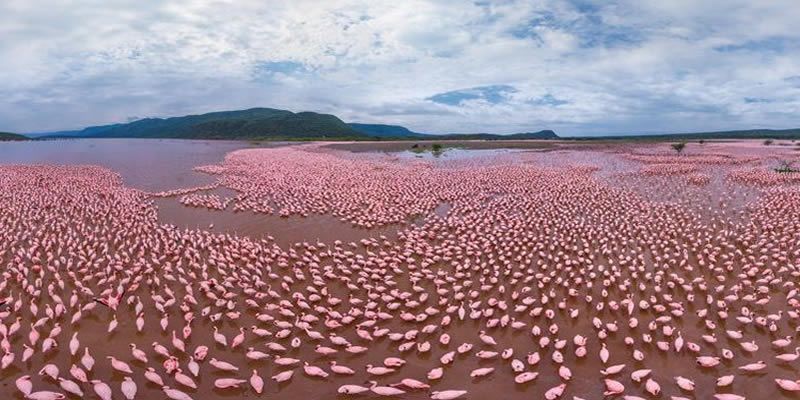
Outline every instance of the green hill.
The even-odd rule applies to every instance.
[[[161,138],[255,140],[261,139],[278,140],[287,140],[312,138],[317,139],[366,139],[365,135],[355,130],[335,116],[310,112],[294,113],[290,111],[266,108],[255,108],[246,110],[217,112],[162,119],[158,118],[148,118],[129,123],[92,127],[77,131],[56,132],[45,137],[137,138]]]
[[[29,140],[29,138],[25,136],[13,133],[5,132],[0,132],[0,141],[20,141]]]

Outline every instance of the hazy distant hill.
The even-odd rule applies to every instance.
[[[421,133],[414,132],[402,126],[394,125],[376,124],[348,123],[350,127],[363,134],[374,137],[387,138],[419,138],[429,136]]]
[[[560,139],[556,133],[550,130],[545,130],[537,132],[516,133],[509,135],[501,135],[489,133],[455,133],[440,135],[434,135],[416,132],[410,130],[404,126],[394,125],[372,124],[364,124],[350,123],[349,125],[354,129],[369,136],[376,137],[394,139],[440,140],[519,140],[538,139],[555,140]]]
[[[646,135],[620,135],[596,137],[574,137],[569,139],[586,140],[609,139],[632,140],[696,140],[719,139],[800,139],[800,129],[787,129],[783,130],[763,129],[753,129],[749,130],[741,130],[685,133]]]
[[[29,138],[25,136],[13,133],[5,132],[0,132],[0,141],[16,141],[29,140]]]
[[[533,139],[540,140],[557,140],[561,138],[552,130],[541,130],[543,131],[534,132],[520,133],[504,135],[483,133],[465,134],[451,134],[439,136],[450,140],[529,140]]]
[[[404,127],[395,125],[350,123],[349,125],[358,131],[369,136],[375,137],[395,139],[438,140],[527,140],[531,139],[546,140],[556,140],[560,138],[551,130],[544,130],[536,132],[520,133],[503,135],[497,134],[479,133],[457,134],[444,134],[440,135],[426,134],[411,131]]]
[[[91,127],[78,131],[56,132],[44,137],[84,137],[107,138],[174,138],[197,139],[255,139],[344,138],[365,139],[365,135],[355,130],[335,116],[310,112],[294,113],[290,111],[266,108],[254,108],[246,110],[217,112],[206,114],[167,118],[151,118],[135,121],[130,123]]]

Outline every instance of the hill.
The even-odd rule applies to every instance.
[[[561,138],[552,130],[544,130],[536,132],[518,133],[505,135],[484,133],[476,133],[436,135],[429,135],[428,138],[443,140],[557,140]]]
[[[0,141],[20,141],[29,140],[29,138],[25,136],[13,133],[5,132],[0,132]]]
[[[421,133],[414,132],[402,126],[395,125],[375,124],[352,123],[348,123],[349,126],[359,132],[368,136],[382,138],[419,138],[429,136]]]
[[[571,137],[566,139],[575,140],[660,140],[698,140],[721,139],[800,139],[800,129],[786,129],[782,130],[764,129],[738,130],[705,132],[664,134],[646,135],[618,135],[591,137]]]
[[[545,130],[534,132],[507,134],[471,133],[459,134],[460,133],[448,134],[427,134],[414,132],[402,126],[395,125],[371,124],[349,123],[349,125],[359,132],[372,137],[393,140],[411,139],[416,140],[532,140],[556,140],[561,139],[551,130]]]
[[[365,135],[355,130],[335,116],[310,112],[294,113],[290,111],[266,108],[254,108],[249,110],[228,111],[168,118],[148,118],[129,123],[90,127],[77,131],[54,132],[44,138],[63,137],[113,138],[171,138],[194,139],[229,139],[233,140],[252,139],[286,140],[312,138],[323,139],[333,138],[340,139],[366,139]]]

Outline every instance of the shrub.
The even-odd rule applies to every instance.
[[[800,170],[793,168],[790,162],[783,159],[780,163],[779,167],[775,168],[775,172],[782,173],[793,173],[800,172]]]
[[[671,144],[671,146],[677,153],[681,153],[684,149],[686,146],[686,142],[678,142],[680,143],[675,143]]]

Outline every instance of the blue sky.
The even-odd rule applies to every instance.
[[[565,135],[585,135],[676,132],[766,127],[778,128],[800,127],[800,8],[795,0],[746,1],[742,0],[599,1],[589,0],[496,1],[216,0],[179,1],[133,0],[4,0],[0,10],[0,130],[23,132],[49,131],[156,117],[260,106],[333,113],[350,122],[400,124],[421,132],[482,132],[505,133],[550,129]]]

